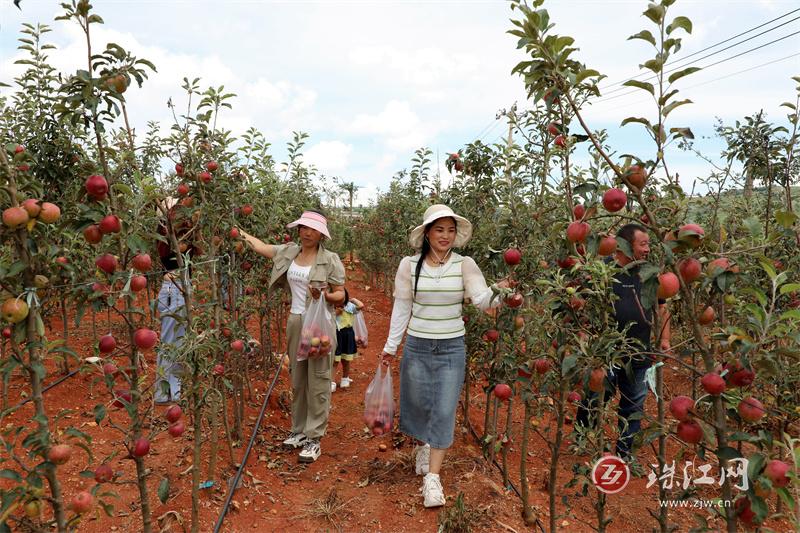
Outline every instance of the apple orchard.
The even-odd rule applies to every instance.
[[[411,253],[406,236],[431,203],[445,203],[474,223],[475,233],[461,254],[473,257],[490,283],[510,275],[515,288],[495,290],[505,304],[489,314],[464,305],[468,368],[456,432],[471,442],[484,475],[514,491],[515,530],[558,531],[568,519],[577,530],[620,531],[613,496],[596,489],[591,467],[617,440],[616,399],[593,406],[597,429],[575,427],[576,407],[589,391],[602,392],[609,369],[621,364],[626,337],[613,326],[614,253],[633,253],[614,232],[630,221],[647,227],[652,252],[639,266],[644,309],[665,301],[669,312],[671,350],[640,354],[651,358],[648,405],[634,444],[646,472],[661,480],[676,466],[710,464],[715,474],[745,463],[746,469],[707,486],[656,483],[635,527],[645,530],[739,531],[800,529],[800,349],[800,229],[793,205],[798,165],[798,92],[786,96],[785,116],[771,124],[759,113],[718,128],[726,168],[709,166],[704,196],[684,191],[666,158],[677,149],[694,154],[692,124],[673,124],[671,111],[692,102],[680,87],[698,68],[666,71],[694,24],[686,17],[671,15],[673,0],[643,6],[642,29],[630,38],[647,56],[648,80],[625,83],[652,98],[650,117],[618,117],[652,142],[648,151],[632,155],[587,121],[583,109],[601,94],[602,74],[579,61],[579,39],[561,34],[541,2],[511,2],[511,34],[516,38],[520,61],[512,73],[527,89],[528,103],[501,111],[511,133],[508,142],[489,146],[476,139],[445,157],[455,181],[445,188],[433,170],[432,151],[422,147],[372,206],[357,210],[327,206],[334,249],[377,298],[388,300],[400,258]],[[302,158],[307,134],[295,133],[285,163],[273,160],[267,139],[254,128],[241,135],[217,127],[217,118],[237,103],[235,94],[186,77],[170,103],[175,123],[133,132],[126,106],[158,66],[115,44],[92,41],[92,31],[105,21],[86,0],[70,0],[55,23],[77,26],[86,36],[86,63],[58,73],[50,63],[49,26],[23,25],[19,39],[26,70],[2,99],[0,309],[2,324],[0,435],[0,531],[106,531],[120,511],[136,517],[134,531],[155,532],[171,509],[181,513],[184,530],[211,531],[203,482],[213,479],[224,497],[227,479],[243,459],[259,405],[253,375],[277,381],[285,346],[286,294],[265,291],[271,264],[245,247],[239,228],[270,243],[290,241],[284,225],[343,186],[321,179]],[[176,249],[185,300],[184,341],[173,355],[183,367],[181,402],[166,406],[155,405],[155,355],[161,346],[155,299],[163,275],[156,250],[159,242]],[[501,528],[477,497],[450,494],[442,514],[425,514],[432,530],[461,531]],[[80,380],[92,388],[79,417],[53,400],[56,391]],[[185,466],[153,469],[154,451],[176,440],[188,451]],[[391,437],[363,435],[399,458],[413,446],[382,420]],[[713,500],[721,505],[677,510],[657,502]],[[373,361],[386,333],[371,325]],[[653,313],[654,347],[665,330],[661,315]],[[369,500],[369,485],[348,505],[352,511]],[[212,509],[224,517],[231,500]],[[349,422],[355,432],[364,426],[359,416]],[[542,505],[532,503],[544,486]],[[290,387],[284,379],[272,395]]]

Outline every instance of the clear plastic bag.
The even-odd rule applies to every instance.
[[[329,356],[335,340],[335,324],[325,298],[321,295],[316,300],[312,299],[304,315],[297,353],[297,360],[301,361],[311,358]]]
[[[375,436],[391,433],[393,425],[394,407],[391,368],[379,363],[375,376],[366,391],[365,398],[365,405],[364,418],[365,422]]]
[[[358,347],[365,348],[368,346],[368,333],[363,311],[357,311],[354,316],[354,321],[353,326],[356,343]]]

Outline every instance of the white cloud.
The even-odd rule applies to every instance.
[[[349,162],[350,155],[353,150],[353,146],[339,141],[322,141],[310,147],[304,154],[305,159],[308,163],[312,164],[323,174],[339,173],[347,169]]]
[[[433,123],[423,123],[407,101],[391,100],[385,105],[384,109],[376,114],[358,114],[347,127],[347,131],[354,134],[366,136],[375,135],[384,138],[385,145],[395,151],[406,151],[415,149],[424,145],[435,135],[437,128]]]
[[[481,64],[479,58],[473,55],[435,47],[428,47],[411,50],[403,50],[388,46],[379,45],[358,47],[350,51],[348,57],[352,65],[361,68],[378,68],[384,77],[388,74],[402,82],[419,86],[431,86],[467,76],[471,76],[479,70]]]

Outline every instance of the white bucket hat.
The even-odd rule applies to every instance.
[[[326,217],[318,213],[311,211],[304,211],[300,218],[286,225],[286,227],[290,229],[302,225],[318,231],[329,240],[331,239],[327,226],[327,221]]]
[[[423,241],[425,226],[440,218],[450,217],[456,220],[457,234],[453,246],[456,247],[462,247],[468,242],[472,234],[472,225],[470,221],[465,218],[454,213],[450,207],[442,204],[434,204],[425,211],[422,224],[414,228],[409,235],[409,242],[412,247],[416,249],[421,249]]]

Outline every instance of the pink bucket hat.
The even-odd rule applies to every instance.
[[[302,225],[318,231],[322,234],[329,240],[331,239],[327,226],[327,221],[326,217],[318,213],[311,211],[304,211],[299,219],[287,224],[286,228],[293,228]]]

